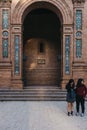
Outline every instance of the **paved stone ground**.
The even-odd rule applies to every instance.
[[[68,117],[67,114],[67,103],[65,102],[49,101],[51,102],[41,101],[35,101],[31,102],[27,101],[23,102],[22,101],[20,102],[0,102],[0,130],[87,130],[87,101],[86,104],[86,112],[84,117],[82,117],[78,116],[78,117],[74,115],[72,118],[72,116]]]

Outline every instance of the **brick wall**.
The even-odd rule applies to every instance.
[[[22,78],[24,78],[22,74],[22,70],[27,68],[23,66],[23,68],[22,67],[22,58],[23,60],[22,53],[23,47],[22,29],[23,21],[29,11],[36,9],[38,7],[42,8],[43,7],[52,11],[56,14],[57,14],[60,19],[61,23],[63,27],[61,30],[62,35],[61,36],[61,48],[61,54],[63,58],[62,61],[62,65],[56,63],[58,63],[55,58],[57,54],[56,48],[54,48],[53,44],[55,43],[51,44],[45,41],[46,43],[46,55],[40,55],[36,50],[35,46],[37,46],[38,41],[34,47],[33,43],[33,40],[32,43],[32,47],[27,47],[30,45],[27,43],[25,48],[24,49],[25,53],[28,55],[27,58],[31,56],[31,62],[25,61],[28,62],[24,65],[28,66],[27,71],[25,75],[27,80],[26,81],[30,83],[38,84],[38,79],[42,80],[43,85],[45,80],[47,84],[57,84],[57,77],[62,79],[62,86],[66,86],[65,85],[69,78],[74,78],[76,82],[79,77],[84,78],[86,82],[84,83],[87,83],[87,60],[86,62],[87,56],[87,0],[85,0],[85,3],[80,3],[73,5],[72,0],[65,0],[63,1],[59,0],[54,2],[54,0],[48,0],[44,1],[44,4],[41,4],[41,1],[37,2],[37,0],[24,0],[20,2],[18,1],[20,0],[12,0],[12,3],[6,3],[0,2],[0,51],[0,87],[6,87],[8,88],[14,86],[14,88],[19,84],[18,88],[22,83]],[[9,19],[10,24],[10,28],[9,33],[11,33],[9,36],[9,57],[7,60],[2,58],[2,9],[4,8],[8,8],[11,12]],[[82,56],[80,59],[76,58],[75,43],[75,38],[73,27],[74,24],[75,26],[75,18],[74,20],[75,14],[75,8],[78,9],[82,9]],[[14,75],[14,35],[16,34],[20,34],[20,52],[21,50],[20,57],[20,69],[21,71],[19,75],[17,76]],[[65,35],[70,35],[71,37],[71,43],[70,62],[70,71],[71,69],[70,75],[66,75],[64,70],[65,64],[65,56],[64,58],[65,50]],[[45,64],[37,63],[42,61],[38,60],[38,55],[40,59],[45,59]],[[30,52],[27,52],[27,48],[32,48],[31,49],[30,51],[31,53],[32,54],[27,54]],[[32,64],[32,67],[29,65]],[[36,67],[32,69],[31,68],[33,67]],[[44,82],[43,79],[43,75],[44,77]],[[65,29],[66,31],[63,30]],[[59,72],[61,71],[62,73]],[[16,83],[17,80],[17,85]]]

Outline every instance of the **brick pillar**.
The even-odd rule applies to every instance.
[[[84,59],[85,55],[85,53],[84,49],[85,51],[84,44],[84,34],[83,36],[84,26],[83,22],[84,14],[84,8],[85,0],[79,0],[81,1],[77,0],[75,1],[73,0],[73,6],[74,22],[74,36],[73,34],[74,38],[74,52],[73,63],[72,68],[73,66],[73,76],[76,81],[79,79],[77,78],[82,78],[86,79],[86,75],[85,77],[87,65],[85,63],[85,57]]]

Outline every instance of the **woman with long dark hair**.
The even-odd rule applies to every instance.
[[[85,108],[85,97],[87,93],[87,89],[85,85],[84,86],[84,81],[81,77],[80,79],[78,79],[76,87],[76,110],[77,112],[76,114],[78,117],[79,113],[79,109],[81,103],[81,116],[84,116]]]
[[[73,115],[74,104],[75,98],[76,100],[75,93],[75,84],[73,79],[70,79],[68,83],[66,84],[67,94],[66,98],[67,104],[67,106],[68,116]]]

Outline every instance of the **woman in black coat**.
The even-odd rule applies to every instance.
[[[66,100],[67,102],[67,106],[68,116],[73,115],[74,103],[75,99],[76,101],[75,90],[75,84],[73,79],[70,79],[66,86],[67,92]]]
[[[81,77],[80,80],[79,78],[76,86],[76,107],[77,113],[76,112],[77,117],[79,114],[79,109],[81,103],[81,116],[84,116],[85,108],[85,98],[87,93],[87,89],[85,85],[84,86],[84,81]]]

